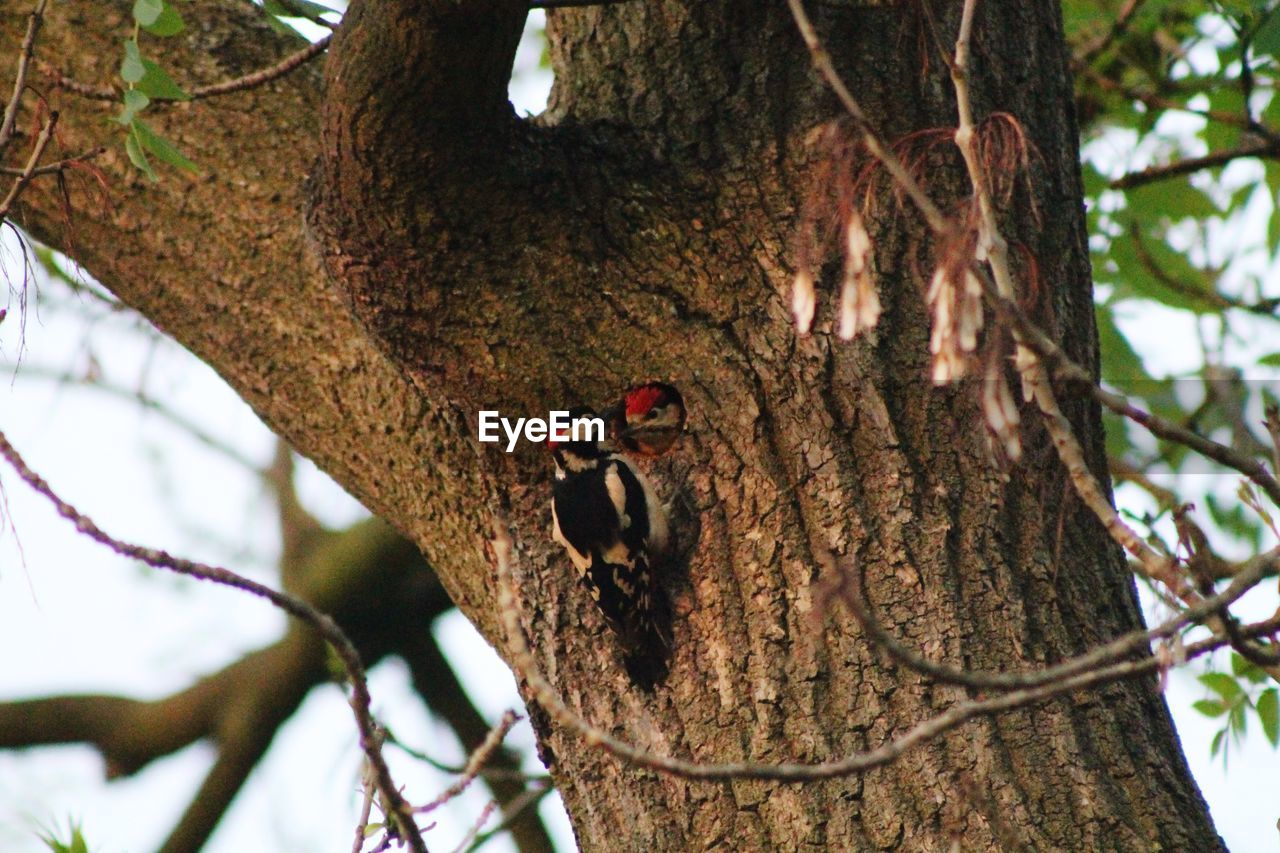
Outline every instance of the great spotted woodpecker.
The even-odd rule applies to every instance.
[[[556,464],[552,506],[553,538],[565,548],[583,583],[621,643],[625,667],[634,682],[647,691],[666,676],[669,655],[667,601],[654,576],[654,560],[662,557],[667,545],[667,518],[648,479],[626,458],[603,449],[597,441],[549,442]],[[570,411],[570,420],[595,416],[591,409],[579,408]]]
[[[674,386],[660,382],[647,382],[630,388],[619,402],[605,410],[603,415],[609,437],[620,447],[630,452],[651,457],[664,455],[683,431],[687,415],[682,395]]]

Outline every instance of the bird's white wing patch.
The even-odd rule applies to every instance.
[[[626,530],[632,522],[626,513],[626,490],[616,464],[608,466],[605,476],[605,484],[608,495],[614,506],[619,522],[619,530]]]

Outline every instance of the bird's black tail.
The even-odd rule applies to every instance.
[[[655,581],[645,560],[640,559],[632,566],[607,563],[597,555],[584,579],[589,587],[594,586],[593,594],[607,623],[618,638],[621,648],[624,665],[632,682],[649,693],[666,678],[671,651],[671,619],[670,606],[665,592]]]
[[[664,681],[668,674],[672,647],[670,632],[670,609],[665,591],[655,584],[650,594],[651,606],[644,618],[636,620],[636,624],[630,625],[625,635],[619,632],[622,641],[624,666],[633,683],[646,692],[652,692],[656,686]]]

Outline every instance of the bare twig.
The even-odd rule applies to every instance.
[[[501,745],[506,736],[519,718],[515,711],[507,710],[503,715],[499,722],[489,733],[481,744],[473,751],[464,768],[461,778],[430,802],[414,810],[420,814],[427,814],[460,794],[471,784]]]
[[[8,194],[0,203],[0,220],[7,216],[12,206],[32,179],[47,146],[50,141],[59,116],[58,112],[52,111],[49,116],[36,140],[26,165],[23,169],[22,173],[17,176]]]
[[[328,48],[333,35],[327,35],[270,66],[240,77],[192,89],[188,92],[189,100],[198,100],[256,88],[286,75],[323,53]],[[86,98],[94,100],[115,101],[121,96],[115,88],[97,86],[74,80],[49,64],[41,63],[41,69],[52,80],[54,85]],[[164,103],[164,99],[156,99],[156,103]]]
[[[62,372],[28,364],[20,368],[16,376],[23,380],[38,380],[51,382],[60,385],[88,388],[111,397],[133,403],[143,409],[156,415],[202,444],[258,476],[262,476],[266,473],[263,468],[243,453],[202,428],[199,424],[165,405],[142,390],[133,390],[109,383],[102,379]]]
[[[1132,483],[1147,492],[1163,509],[1173,509],[1181,502],[1178,497],[1173,491],[1158,484],[1142,469],[1127,460],[1109,457],[1108,466],[1115,479]]]
[[[390,816],[415,853],[426,853],[426,845],[414,820],[411,808],[395,785],[381,751],[381,743],[371,711],[366,675],[358,651],[334,620],[301,598],[275,590],[223,568],[175,557],[164,551],[123,542],[108,535],[90,519],[56,494],[45,480],[33,471],[0,430],[0,453],[25,483],[52,503],[59,515],[74,524],[78,532],[119,554],[158,568],[242,590],[263,599],[314,628],[326,641],[341,661],[351,684],[350,704],[360,733],[360,745],[374,773],[379,792],[390,807]]]
[[[1135,223],[1129,228],[1128,235],[1133,241],[1136,255],[1143,266],[1156,280],[1174,292],[1205,304],[1219,310],[1236,309],[1260,315],[1273,317],[1280,306],[1280,298],[1270,298],[1253,303],[1223,295],[1214,286],[1207,289],[1173,275],[1162,266],[1151,252],[1139,226]]]
[[[1024,396],[1034,400],[1043,415],[1046,428],[1076,491],[1082,500],[1098,518],[1115,541],[1138,560],[1148,576],[1160,581],[1181,597],[1194,595],[1177,569],[1175,561],[1156,552],[1125,523],[1111,504],[1085,459],[1083,450],[1068,420],[1058,404],[1039,358],[1025,346],[1024,334],[1016,325],[1013,330],[1016,347],[1015,363],[1023,382]],[[976,143],[969,80],[970,45],[976,0],[965,0],[952,68],[952,78],[957,100],[959,123],[956,133],[956,143],[963,155],[978,204],[980,219],[976,262],[986,261],[990,268],[996,294],[1003,300],[1014,300],[1017,288],[1009,263],[1007,242],[1000,232],[984,166]],[[986,279],[985,271],[975,264],[981,280]]]
[[[235,79],[193,89],[189,93],[192,101],[250,89],[257,87],[286,75],[327,50],[333,35],[327,35],[303,49],[285,58],[274,65]]]
[[[31,177],[38,177],[61,172],[75,164],[87,162],[103,154],[107,149],[103,146],[99,146],[73,157],[66,158],[38,167],[31,172]],[[22,169],[10,167],[0,167],[0,174],[16,176],[24,174]]]
[[[4,110],[3,116],[0,120],[0,157],[4,153],[13,136],[17,115],[25,89],[28,70],[34,49],[35,41],[42,23],[43,14],[47,5],[47,0],[38,0],[29,17],[27,29],[20,50],[13,92]]]
[[[812,764],[789,763],[765,764],[746,762],[722,763],[692,762],[658,754],[614,737],[594,726],[569,709],[541,673],[525,639],[512,578],[510,559],[512,548],[504,519],[495,520],[494,548],[497,566],[499,606],[514,669],[527,683],[540,704],[558,724],[583,737],[587,744],[601,749],[629,763],[689,779],[718,780],[747,778],[797,783],[851,775],[892,762],[908,750],[928,742],[970,720],[1032,705],[1061,695],[1158,671],[1163,663],[1154,657],[1114,664],[1037,687],[1010,691],[997,697],[966,700],[933,717],[919,723],[879,747],[831,761]],[[1227,640],[1217,636],[1186,648],[1188,660],[1225,645]]]
[[[331,30],[336,29],[337,25],[300,7],[292,0],[278,0],[281,6],[285,8],[290,14],[290,16],[301,18],[319,26],[325,27]],[[331,10],[336,14],[338,10]]]
[[[484,825],[488,821],[500,803],[495,799],[491,799],[486,805],[474,823],[463,838],[455,848],[453,853],[462,853],[469,849]]]
[[[535,807],[549,794],[555,789],[548,779],[543,785],[531,787],[503,805],[505,817],[503,821],[493,828],[476,837],[469,850],[473,851],[478,849],[492,839],[503,833],[513,829],[515,822],[521,818],[525,811]]]
[[[361,853],[364,847],[375,794],[375,781],[367,761],[363,762],[361,775],[362,801],[361,809],[357,824],[351,853]]]
[[[425,752],[409,745],[400,740],[391,732],[387,732],[386,741],[414,759],[420,761],[441,772],[451,774],[462,774],[466,772],[466,762],[460,765],[447,763],[434,758]],[[527,773],[519,770],[496,767],[486,767],[479,770],[478,777],[487,780],[500,779],[531,783],[538,785],[551,783],[551,776],[544,773]]]
[[[86,99],[113,102],[121,97],[121,91],[111,86],[98,86],[86,83],[73,79],[48,62],[37,59],[35,64],[41,73],[47,77],[54,88],[64,89]]]
[[[1131,100],[1137,101],[1151,108],[1183,112],[1259,134],[1269,139],[1276,139],[1276,134],[1268,128],[1249,118],[1235,113],[1212,109],[1202,109],[1192,108],[1182,101],[1172,99],[1155,93],[1142,91],[1127,85],[1123,82],[1091,69],[1082,71],[1090,82],[1102,89],[1120,94]],[[1203,93],[1195,92],[1188,92],[1189,97]]]
[[[1238,565],[1231,582],[1224,590],[1185,610],[1155,628],[1130,632],[1080,655],[1044,669],[1009,672],[986,672],[964,669],[928,660],[891,635],[878,621],[867,598],[862,566],[838,568],[830,554],[824,560],[826,570],[846,582],[840,585],[841,598],[850,608],[868,635],[894,657],[906,665],[938,681],[959,684],[978,689],[1010,690],[1041,686],[1099,668],[1127,656],[1149,649],[1152,642],[1172,637],[1188,626],[1201,622],[1232,604],[1280,566],[1280,549],[1275,549]]]

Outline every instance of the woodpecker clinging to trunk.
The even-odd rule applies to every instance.
[[[666,636],[668,611],[665,594],[656,582],[653,567],[655,558],[661,558],[667,544],[667,517],[649,482],[626,457],[603,450],[597,441],[549,442],[557,466],[552,505],[553,536],[566,550],[582,581],[621,643],[625,666],[634,683],[648,691],[666,676],[670,645]],[[572,409],[570,419],[596,416],[588,409]]]
[[[659,456],[666,453],[683,431],[687,415],[682,395],[674,386],[660,382],[647,382],[630,388],[619,402],[605,410],[602,416],[606,424],[606,431],[611,440],[624,450],[644,456]]]

